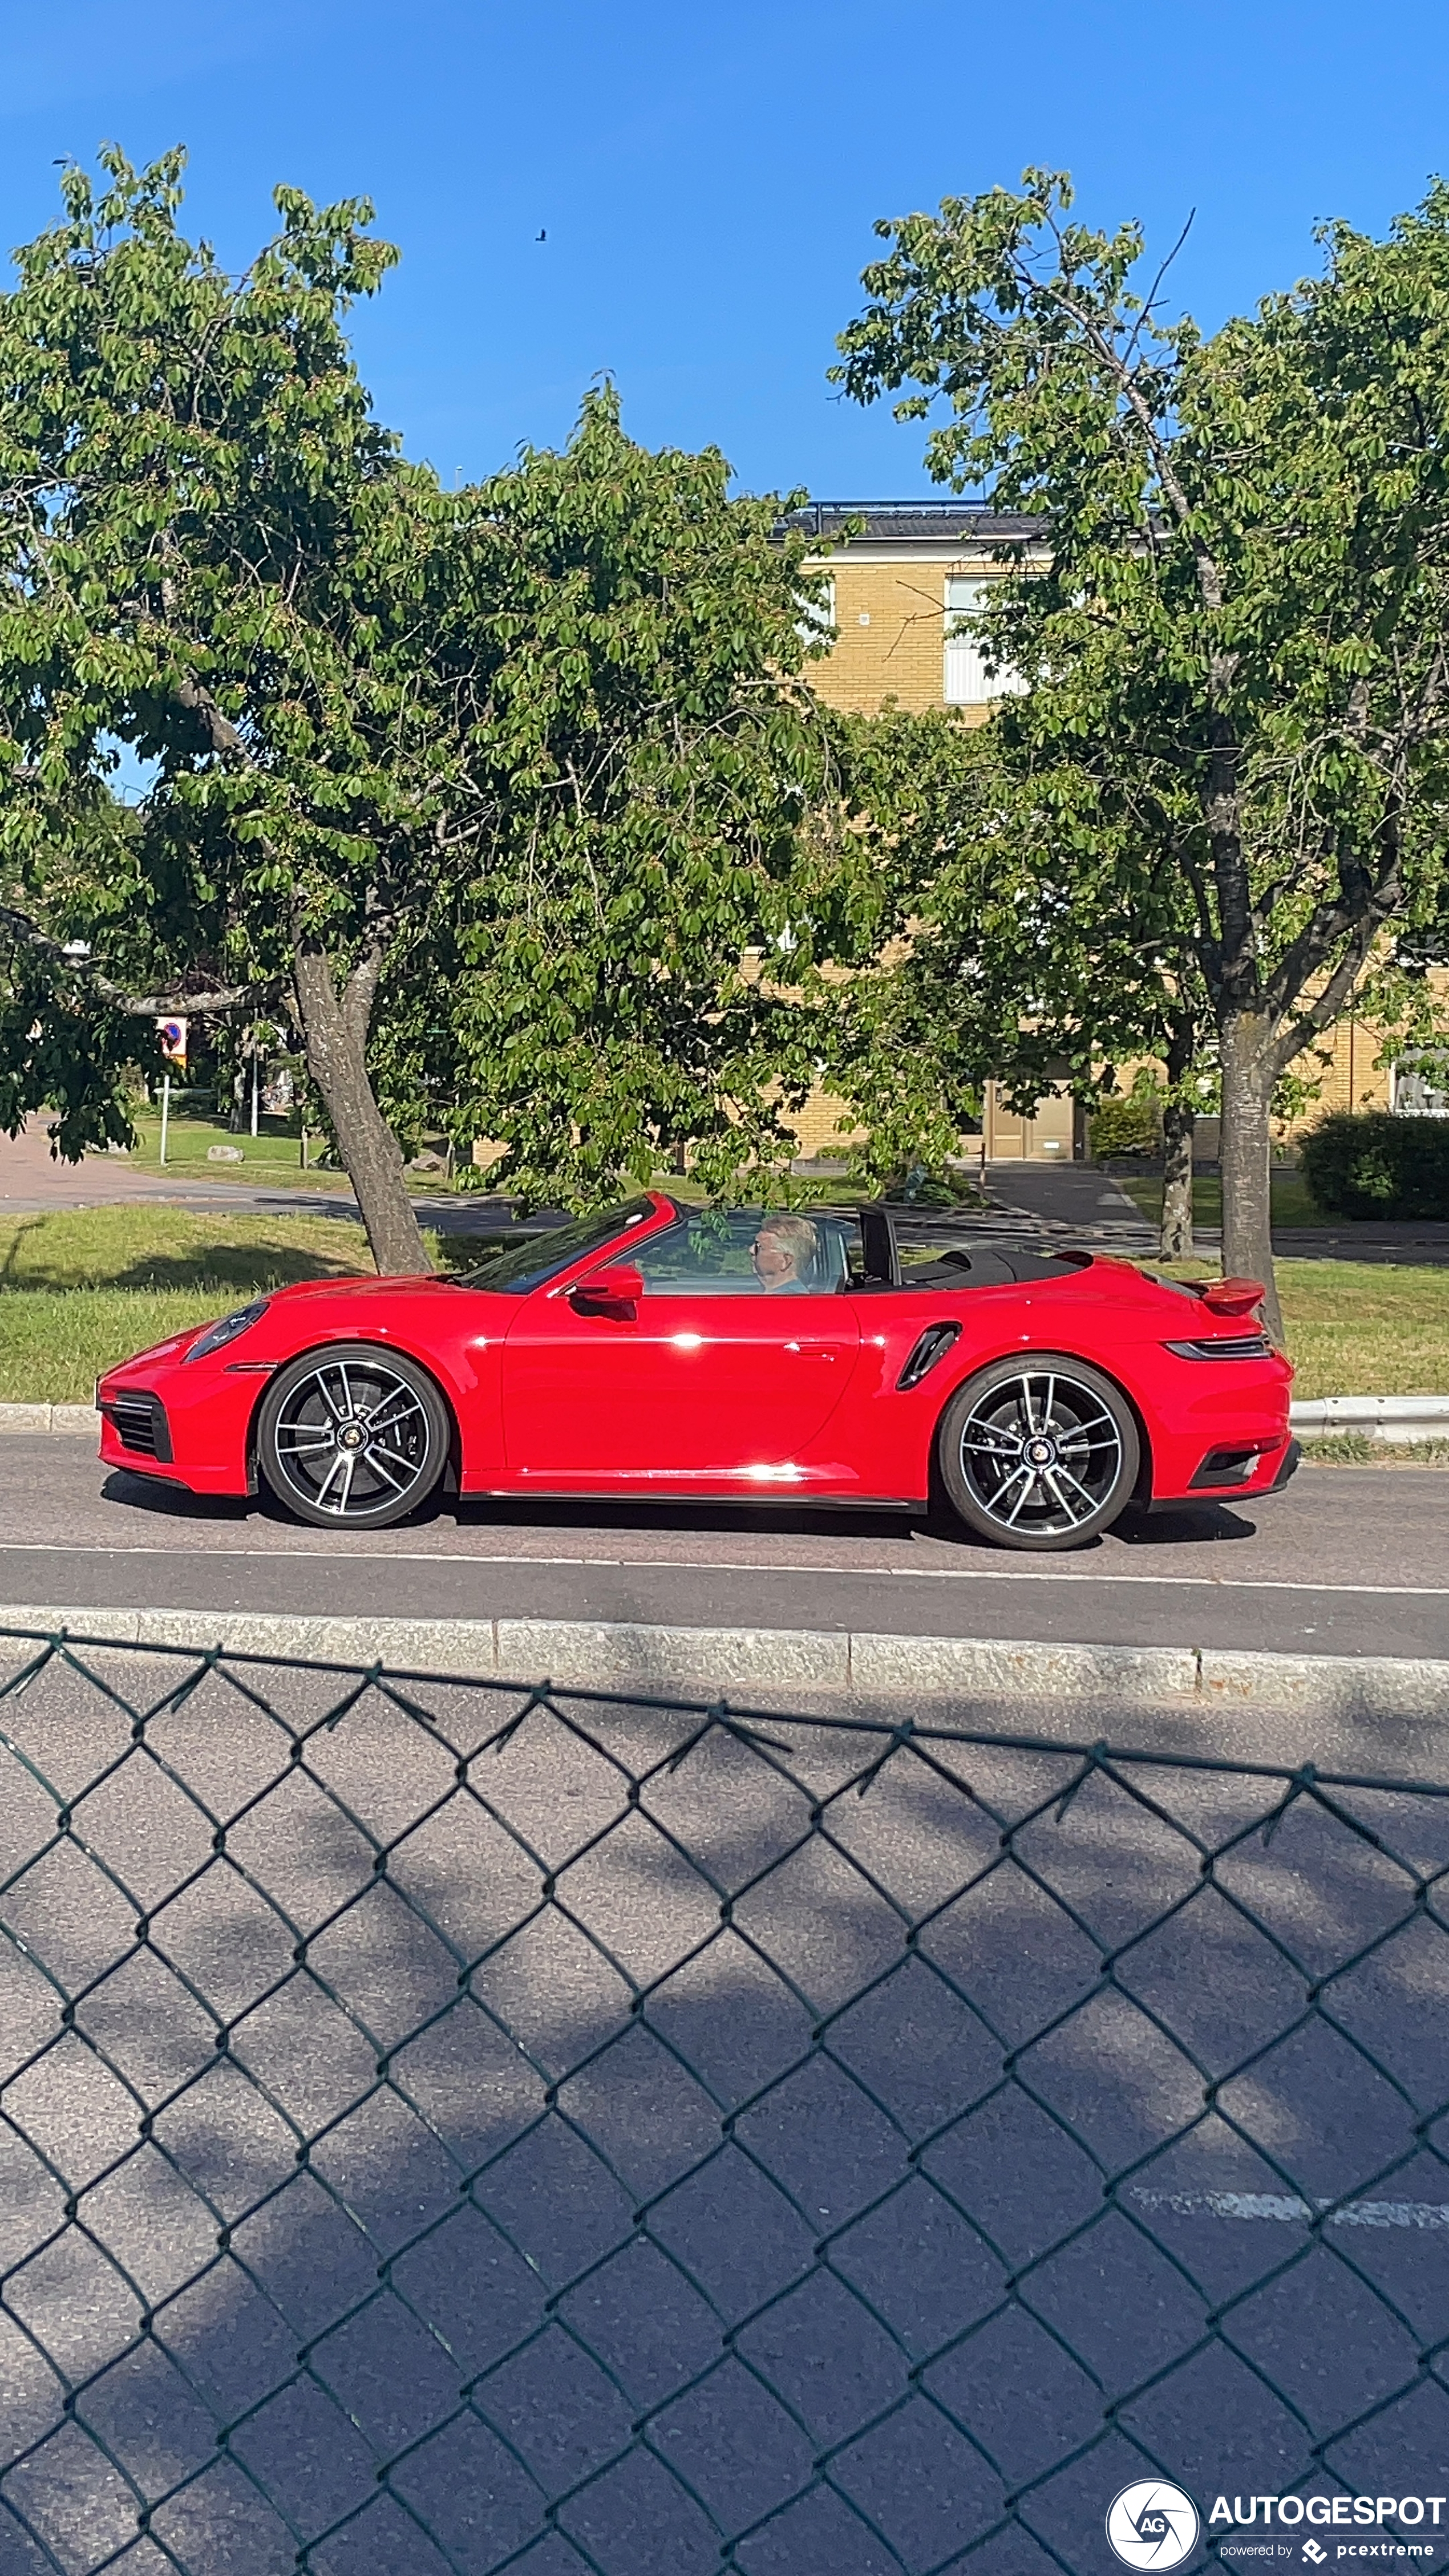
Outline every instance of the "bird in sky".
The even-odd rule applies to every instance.
[[[546,229],[541,229],[535,237],[538,242],[542,242],[546,240]]]

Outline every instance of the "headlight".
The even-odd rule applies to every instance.
[[[184,1356],[186,1363],[208,1356],[241,1336],[266,1313],[270,1300],[263,1298],[254,1301],[230,1314],[207,1329]]]

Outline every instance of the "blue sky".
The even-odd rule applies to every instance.
[[[632,433],[653,444],[721,445],[748,489],[804,485],[820,497],[895,497],[925,490],[920,431],[841,403],[824,381],[835,333],[855,310],[874,220],[1015,177],[1029,160],[1071,168],[1087,220],[1140,215],[1161,250],[1195,206],[1195,227],[1176,271],[1181,299],[1209,325],[1313,265],[1312,224],[1333,212],[1378,230],[1449,162],[1449,33],[1442,0],[1387,0],[1375,10],[1337,0],[1039,0],[1031,12],[970,11],[935,0],[525,0],[248,0],[222,11],[184,0],[0,0],[0,240],[26,239],[54,212],[55,159],[114,137],[138,160],[180,140],[191,148],[188,221],[240,265],[270,225],[270,187],[284,179],[322,197],[369,192],[404,263],[357,325],[359,352],[381,414],[449,480],[505,464],[521,442],[560,442],[593,375],[614,374]]]

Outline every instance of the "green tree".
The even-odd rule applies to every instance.
[[[144,1009],[157,995],[123,991],[111,958],[144,956],[174,998],[265,1015],[275,996],[292,1016],[355,1187],[378,1266],[395,1272],[428,1267],[403,1180],[401,1156],[367,1076],[368,1031],[384,971],[432,935],[475,816],[452,703],[438,684],[429,648],[449,576],[454,507],[372,419],[343,334],[348,304],[377,285],[395,254],[369,236],[365,201],[318,210],[295,191],[278,190],[281,229],[239,280],[179,233],[180,153],[139,174],[110,150],[100,191],[76,168],[63,174],[67,218],[18,254],[19,284],[0,301],[0,517],[9,575],[0,609],[0,857],[18,942],[38,972],[56,909],[55,865],[125,742],[152,771],[120,872],[79,864],[67,909],[92,953],[69,987]],[[95,1099],[90,1122],[104,1130],[116,1113]]]
[[[578,1198],[691,1140],[711,1173],[789,1152],[779,1113],[809,1085],[800,1016],[744,952],[787,953],[798,828],[830,769],[829,721],[803,682],[802,541],[774,542],[775,504],[730,500],[721,457],[653,456],[625,438],[611,392],[589,398],[574,442],[475,489],[446,495],[373,418],[344,334],[350,302],[375,290],[396,254],[371,237],[365,200],[319,210],[293,189],[276,192],[282,228],[239,279],[179,232],[180,153],[141,173],[108,150],[105,185],[65,172],[66,219],[19,254],[19,285],[0,300],[0,524],[10,577],[0,597],[0,891],[19,977],[6,1026],[30,1029],[47,975],[62,1019],[90,1007],[93,1068],[60,1123],[63,1150],[125,1129],[113,1086],[127,1015],[188,1004],[293,1020],[384,1271],[426,1268],[397,1145],[425,1076],[463,1144],[482,1129],[506,1143],[511,1187]],[[150,782],[130,824],[94,842],[119,742],[139,756]],[[29,1040],[0,1108],[53,1095],[52,1046]]]
[[[1145,900],[1124,913],[1120,841],[1128,833],[1134,863],[1141,834],[1136,818],[1105,813],[1099,784],[1081,753],[1051,769],[1018,766],[1014,744],[998,724],[969,730],[950,715],[909,716],[894,710],[857,723],[850,773],[852,791],[869,813],[875,917],[886,946],[842,996],[837,1076],[872,1127],[871,1168],[892,1169],[915,1150],[946,1155],[993,1077],[1008,1108],[1029,1115],[1049,1088],[1063,1088],[1088,1108],[1110,1091],[1123,1064],[1155,1057],[1166,1071],[1161,1100],[1165,1171],[1160,1253],[1170,1259],[1192,1252],[1192,1124],[1216,1086],[1204,1076],[1213,1024],[1189,942],[1170,904],[1172,871],[1126,876]]]
[[[782,987],[797,984],[814,953],[818,919],[801,893],[805,825],[836,787],[838,727],[805,682],[804,664],[820,648],[803,613],[803,538],[780,537],[777,501],[730,497],[723,456],[647,450],[624,435],[613,391],[588,396],[574,438],[561,454],[535,450],[473,495],[465,592],[441,643],[444,666],[473,711],[463,757],[489,820],[463,894],[457,993],[457,1141],[483,1133],[507,1148],[496,1175],[518,1193],[584,1202],[688,1148],[697,1177],[725,1189],[743,1168],[777,1165],[796,1150],[782,1118],[810,1087],[809,1016]]]
[[[1040,522],[982,621],[989,648],[1028,683],[996,713],[996,752],[1027,809],[1069,805],[1078,821],[1057,849],[1057,881],[1073,917],[1121,924],[1120,955],[1178,939],[1213,1016],[1221,1088],[1225,1267],[1272,1279],[1268,1186],[1270,1106],[1281,1076],[1435,912],[1443,880],[1449,697],[1445,610],[1449,570],[1449,191],[1439,185],[1380,242],[1335,223],[1324,229],[1325,269],[1205,340],[1192,322],[1161,319],[1161,271],[1143,296],[1132,289],[1143,240],[1133,224],[1108,237],[1070,221],[1071,186],[1059,173],[1027,172],[1019,194],[999,189],[878,227],[890,252],[865,273],[868,307],[843,335],[837,378],[862,402],[910,385],[897,416],[923,419],[940,400],[949,412],[927,443],[931,472],[960,489],[989,482],[996,503]]]

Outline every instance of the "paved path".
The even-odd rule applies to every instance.
[[[1116,1251],[1149,1252],[1156,1250],[1157,1233],[1111,1176],[1091,1166],[996,1162],[987,1166],[986,1181],[989,1202],[1015,1222],[1025,1221],[1031,1230],[1068,1233],[1075,1239]]]
[[[890,1514],[464,1502],[399,1530],[349,1537],[305,1530],[264,1506],[210,1502],[99,1466],[80,1442],[12,1435],[0,1446],[0,1600],[406,1617],[539,1617],[1143,1644],[1449,1657],[1449,1479],[1430,1470],[1304,1469],[1286,1493],[1249,1510],[1223,1506],[1124,1525],[1095,1547],[1059,1558],[1014,1557],[942,1527]]]
[[[0,1134],[0,1217],[119,1204],[170,1204],[194,1214],[227,1214],[268,1217],[317,1215],[362,1222],[351,1186],[339,1178],[335,1186],[259,1186],[239,1181],[133,1168],[124,1157],[94,1153],[78,1164],[63,1163],[51,1155],[44,1123],[31,1121],[15,1140]],[[449,1193],[413,1199],[420,1222],[441,1232],[462,1235],[498,1232],[512,1217],[506,1201],[479,1193],[460,1196]]]
[[[1059,1234],[1101,1251],[1140,1257],[1156,1253],[1158,1234],[1111,1175],[1088,1166],[996,1162],[987,1167],[988,1198],[1011,1229]],[[1350,1260],[1374,1264],[1449,1265],[1449,1222],[1416,1220],[1403,1222],[1345,1221],[1313,1228],[1274,1228],[1274,1252],[1279,1259]],[[1221,1247],[1220,1229],[1198,1225],[1194,1243],[1199,1254],[1214,1254]]]

